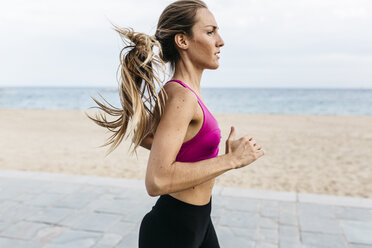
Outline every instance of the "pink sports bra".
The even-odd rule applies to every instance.
[[[166,83],[168,83],[173,81],[178,83],[187,88],[193,92],[197,98],[198,102],[202,109],[203,115],[203,123],[201,128],[197,134],[191,139],[183,143],[176,157],[176,161],[183,162],[194,162],[215,157],[218,156],[220,139],[221,139],[221,131],[216,120],[203,103],[195,92],[183,82],[178,80],[171,80]]]

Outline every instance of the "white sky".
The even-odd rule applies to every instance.
[[[327,88],[372,88],[372,1],[364,0],[205,0],[218,23],[225,45],[221,50],[220,66],[218,70],[206,70],[203,76],[202,87],[285,87],[308,88],[312,87]],[[137,31],[154,35],[158,18],[165,7],[172,1],[166,0],[66,0],[62,1],[48,0],[0,0],[0,86],[109,86],[116,87],[116,73],[122,41],[112,28],[110,21],[119,26],[132,27]]]

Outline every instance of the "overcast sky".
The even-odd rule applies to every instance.
[[[336,88],[372,88],[372,1],[365,0],[205,0],[220,26],[220,32],[226,44],[221,50],[219,70],[208,70],[203,74],[202,87],[255,87]],[[98,86],[117,87],[116,74],[122,42],[118,35],[112,28],[110,22],[123,27],[131,27],[138,31],[154,35],[158,18],[165,7],[172,1],[164,0],[66,0],[62,1],[48,0],[0,0],[0,86]]]

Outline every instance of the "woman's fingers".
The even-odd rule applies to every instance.
[[[257,156],[260,157],[264,155],[264,150],[260,150],[257,152]]]
[[[231,126],[230,134],[229,135],[228,140],[234,140],[235,138],[235,127],[233,126]]]

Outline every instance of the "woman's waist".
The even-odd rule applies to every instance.
[[[194,205],[201,206],[208,204],[210,201],[215,180],[214,178],[202,184],[190,188],[179,192],[171,193],[169,195],[176,199],[186,203]]]

